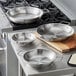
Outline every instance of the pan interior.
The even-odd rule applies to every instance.
[[[70,26],[66,24],[58,23],[50,23],[48,24],[42,25],[38,27],[37,31],[42,37],[43,38],[50,41],[60,41],[65,39],[68,38],[68,37],[73,35],[74,33],[74,29]]]
[[[32,7],[16,7],[18,8],[14,8],[10,10],[8,14],[13,17],[15,18],[22,19],[30,19],[35,18],[40,15],[40,14],[42,11],[40,9]]]
[[[45,49],[36,49],[38,50],[33,51],[35,50],[31,51],[30,51],[24,54],[24,59],[28,61],[30,64],[36,65],[40,65],[47,64],[45,65],[52,63],[50,62],[54,61],[56,55],[55,54],[55,53],[49,50],[49,51]]]

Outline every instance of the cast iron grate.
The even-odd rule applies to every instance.
[[[30,24],[23,24],[23,28],[26,28],[36,27],[43,24],[52,23],[62,23],[69,24],[71,22],[68,17],[61,12],[52,2],[49,1],[51,0],[26,0],[28,1],[24,0],[11,0],[7,1],[4,5],[2,2],[2,7],[5,13],[10,9],[15,7],[18,6],[24,6],[22,5],[27,6],[31,6],[41,8],[44,12],[44,14],[40,20]],[[17,29],[15,28],[19,29],[18,28],[20,29],[21,25],[19,24],[11,23],[14,28]],[[27,26],[30,25],[29,27]],[[25,27],[25,26],[26,26],[27,27]]]

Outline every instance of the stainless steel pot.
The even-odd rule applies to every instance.
[[[35,20],[39,18],[43,15],[43,11],[40,9],[35,7],[27,6],[26,7],[22,6],[23,7],[16,7],[9,10],[8,11],[6,14],[7,16],[10,20],[11,21],[15,23],[23,24],[24,23],[31,23],[35,21]]]

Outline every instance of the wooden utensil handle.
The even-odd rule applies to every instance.
[[[50,42],[48,42],[41,38],[37,37],[39,39],[47,44],[53,48],[61,52],[62,52],[62,49],[59,48],[54,45]]]
[[[63,50],[57,47],[50,42],[47,41],[41,38],[41,35],[37,33],[35,33],[35,36],[40,40],[47,44],[53,48],[61,52],[63,52]]]

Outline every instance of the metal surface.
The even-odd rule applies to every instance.
[[[38,48],[40,49],[30,51],[25,53],[24,55],[24,59],[33,67],[39,69],[47,67],[47,69],[54,60],[55,60],[56,56],[56,55],[53,51],[44,49],[42,49]]]
[[[1,25],[0,26],[3,31],[8,31],[17,30],[29,28],[36,27],[43,24],[50,23],[55,23],[53,22],[57,23],[55,22],[60,23],[66,23],[66,24],[70,23],[70,20],[65,16],[67,15],[64,15],[61,11],[57,9],[55,5],[53,5],[50,1],[49,3],[48,0],[46,1],[48,2],[43,1],[44,0],[40,1],[42,0],[33,0],[29,1],[29,0],[28,1],[30,5],[35,5],[37,6],[32,6],[34,7],[38,6],[37,7],[42,9],[45,13],[40,19],[32,23],[28,24],[25,24],[21,25],[23,24],[18,24],[12,23],[9,19],[6,19],[9,20],[10,22],[10,23],[7,21],[6,20],[5,16],[6,17],[5,15],[4,17],[4,13],[5,13],[10,9],[11,9],[15,6],[17,5],[16,3],[18,3],[18,5],[18,6],[24,6],[22,5],[21,5],[23,1],[23,0],[20,2],[19,0],[19,3],[18,0],[14,0],[17,1],[14,3],[12,2],[5,6],[2,6],[0,9],[0,15]],[[2,11],[3,9],[2,13],[3,12],[1,15],[1,9]],[[26,2],[25,5],[26,7]],[[7,23],[8,22],[8,25]]]
[[[24,23],[29,23],[33,22],[37,19],[41,17],[43,15],[43,11],[41,9],[34,7],[27,6],[25,7],[16,7],[9,10],[8,11],[6,14],[7,14],[7,16],[12,22],[17,23],[23,24]]]
[[[69,74],[67,75],[60,75],[63,76],[76,76],[73,74]]]
[[[7,46],[5,40],[0,38],[0,76],[6,76],[6,54]]]
[[[20,46],[25,46],[33,43],[36,39],[35,35],[31,33],[27,33],[23,32],[24,33],[17,33],[12,36],[12,39],[17,42]]]
[[[58,41],[63,40],[70,36],[74,34],[74,29],[70,26],[66,24],[56,23],[52,23],[48,24],[42,25],[38,27],[37,32],[41,35],[43,36],[41,37],[49,41]]]
[[[7,47],[6,44],[3,39],[0,39],[0,51],[6,50]]]
[[[74,20],[76,24],[76,7],[75,9],[76,5],[76,0],[50,0],[55,6],[56,4],[56,7],[60,9],[69,19],[73,21]]]
[[[28,63],[24,60],[23,55],[26,53],[24,52],[31,51],[31,49],[29,50],[24,49],[24,50],[20,47],[19,47],[17,43],[15,43],[12,39],[12,35],[15,33],[20,32],[18,33],[25,31],[23,32],[31,31],[29,32],[33,31],[32,32],[34,31],[35,33],[36,30],[37,29],[33,28],[31,29],[27,30],[29,29],[17,31],[9,33],[8,36],[9,41],[10,45],[9,43],[10,46],[12,45],[12,46],[13,51],[12,49],[11,52],[14,51],[14,52],[16,55],[20,63],[25,74],[29,76],[51,76],[49,75],[54,76],[60,76],[65,74],[66,75],[74,73],[76,73],[76,68],[69,66],[68,66],[67,62],[71,54],[76,53],[76,52],[74,49],[72,52],[66,53],[62,53],[62,55],[57,54],[59,53],[56,54],[56,58],[52,65],[51,65],[49,70],[44,70],[46,69],[39,70],[34,68],[27,64]],[[12,61],[12,58],[10,54],[10,50],[12,48],[10,47],[9,46],[10,49],[8,51],[9,51],[9,55],[8,55],[10,59],[11,60],[8,59],[10,64],[11,61],[11,65],[13,69],[14,67],[13,71],[10,67],[8,63],[8,65],[10,69],[9,68],[9,73],[11,71],[12,75],[14,72],[14,74],[18,72],[14,70],[16,70],[15,67],[12,66],[12,64],[13,62],[15,66],[16,62]],[[52,49],[45,46],[38,46],[38,48],[49,49],[47,50],[52,50]],[[74,27],[74,28],[76,32],[76,27]],[[19,54],[18,52],[21,50],[21,51]],[[9,75],[10,76],[11,74]]]

